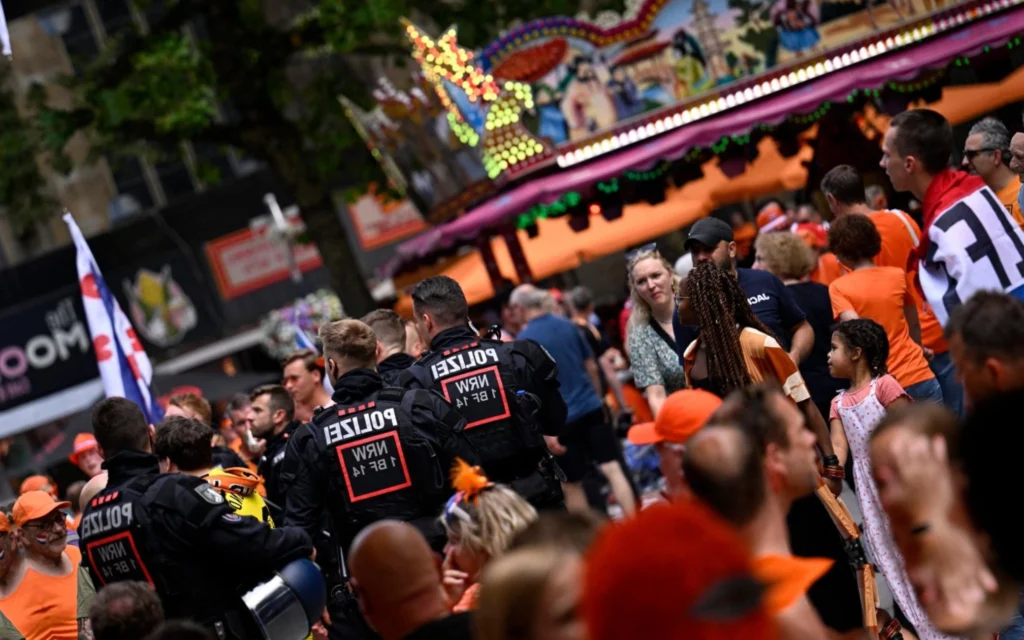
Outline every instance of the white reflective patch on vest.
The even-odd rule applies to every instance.
[[[204,483],[195,488],[195,492],[207,502],[214,505],[224,504],[224,498],[212,487],[208,484]]]

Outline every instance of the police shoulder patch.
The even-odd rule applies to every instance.
[[[224,504],[224,497],[208,484],[204,482],[204,483],[196,486],[195,489],[196,493],[206,501],[211,504],[215,505]]]

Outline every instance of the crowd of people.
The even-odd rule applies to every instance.
[[[1004,426],[1024,398],[1024,233],[1019,202],[1024,142],[988,119],[971,129],[963,154],[966,173],[950,169],[952,129],[938,113],[916,109],[894,118],[883,142],[883,166],[895,190],[910,192],[921,203],[922,221],[885,205],[851,165],[834,167],[819,185],[833,216],[828,224],[812,208],[766,203],[754,222],[702,218],[688,232],[685,258],[672,266],[653,245],[626,254],[629,298],[614,335],[595,313],[594,295],[583,286],[564,293],[522,283],[507,296],[502,325],[477,331],[459,283],[442,275],[414,286],[411,322],[386,309],[320,327],[320,351],[300,350],[282,362],[282,382],[230,398],[218,423],[208,400],[191,393],[171,396],[160,424],[148,424],[140,408],[124,398],[106,398],[92,410],[92,432],[77,436],[71,458],[85,479],[61,490],[45,475],[26,478],[11,513],[0,513],[0,639],[335,638],[524,640],[917,638],[1024,639],[1024,557],[1002,497],[1018,483],[1008,455],[1024,437]],[[891,611],[880,606],[877,594],[882,579],[894,597]],[[840,496],[852,491],[862,522],[856,522]]]

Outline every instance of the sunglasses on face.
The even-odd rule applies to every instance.
[[[62,514],[58,513],[56,515],[30,522],[24,525],[25,528],[34,528],[42,530],[51,530],[56,526],[62,529],[66,528],[67,524],[66,520]]]
[[[976,156],[982,153],[990,153],[995,151],[997,149],[989,148],[982,148],[984,149],[970,150],[964,150],[963,155],[968,161],[972,161]]]

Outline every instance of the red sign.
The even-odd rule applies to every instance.
[[[268,235],[248,229],[239,231],[206,243],[206,253],[223,299],[228,300],[289,278],[290,272],[287,250],[283,244]],[[301,271],[305,272],[321,267],[322,260],[316,246],[310,245],[296,245],[292,249],[296,263]]]
[[[407,236],[424,230],[426,225],[419,211],[409,200],[394,201],[377,194],[375,186],[371,185],[368,193],[361,196],[354,202],[347,205],[362,248],[367,250],[391,243]]]

